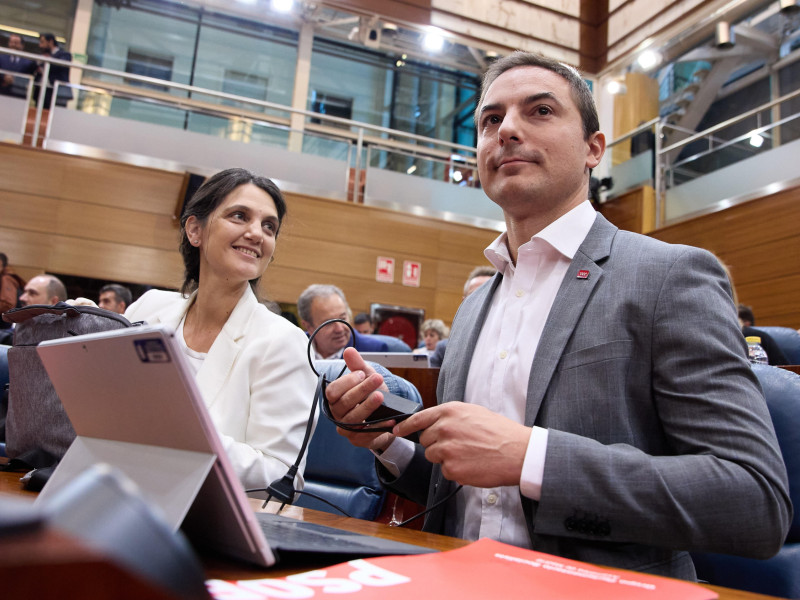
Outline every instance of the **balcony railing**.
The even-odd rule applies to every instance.
[[[645,184],[654,186],[656,193],[656,228],[690,217],[717,210],[775,188],[776,184],[793,182],[797,179],[796,158],[800,143],[796,121],[800,116],[792,101],[800,97],[800,90],[796,90],[702,131],[698,132],[683,129],[669,122],[669,117],[653,119],[609,143],[605,156],[595,176],[612,178],[613,186],[607,193],[608,199]],[[636,140],[650,140],[637,147]]]
[[[385,207],[500,230],[504,227],[501,210],[488,200],[478,185],[475,148],[437,139],[208,89],[0,48],[1,52],[42,61],[44,82],[52,64],[65,65],[80,72],[80,84],[57,82],[49,107],[43,107],[46,90],[35,87],[33,77],[17,75],[21,98],[0,96],[0,130],[8,140],[22,141],[26,130],[47,149],[110,158],[134,164],[207,174],[228,166],[242,166],[271,177],[285,189]],[[776,182],[795,179],[796,133],[788,128],[800,115],[790,103],[800,95],[800,89],[701,132],[682,130],[664,118],[651,120],[611,142],[595,176],[614,180],[608,198],[647,183],[656,189],[656,228],[699,213],[718,209]],[[69,89],[73,98],[66,104],[61,89]],[[38,101],[31,110],[34,91]]]
[[[39,140],[43,148],[70,153],[105,157],[134,164],[207,174],[228,166],[242,166],[274,178],[285,189],[376,205],[502,230],[502,214],[477,185],[475,148],[468,146],[219,91],[0,48],[2,52],[43,62],[42,80],[47,82],[50,65],[63,65],[79,71],[80,83],[56,82],[49,107],[44,105],[46,90],[35,85],[31,77],[17,75],[24,91],[21,98],[2,97],[0,128],[8,139],[22,142],[26,128],[32,140]],[[37,99],[35,111],[30,106],[35,95]]]

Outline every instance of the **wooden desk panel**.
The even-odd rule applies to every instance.
[[[422,397],[424,407],[427,408],[437,405],[436,392],[440,368],[411,368],[393,367],[388,369],[392,373],[407,380],[416,386]]]
[[[424,546],[443,551],[464,547],[468,542],[460,539],[380,524],[292,506],[285,508],[282,514],[303,520],[366,534]],[[57,567],[61,570],[71,569],[71,576],[75,581],[96,582],[98,563],[89,559],[90,555],[77,542],[48,535],[42,537],[34,536],[29,538],[34,546],[29,546],[19,538],[0,538],[0,555],[6,557],[15,555],[22,557],[21,550],[25,550],[36,563],[36,572],[38,576],[57,565],[42,564],[38,557],[48,545],[55,543],[62,550]],[[330,565],[326,563],[309,561],[302,564],[278,565],[268,569],[250,566],[221,557],[201,554],[208,578],[235,580],[279,577]],[[102,588],[96,584],[73,588],[63,586],[59,591],[58,600],[95,600],[115,597],[102,593],[119,588]],[[36,495],[23,490],[19,482],[20,473],[0,472],[0,493],[32,498]],[[775,597],[715,586],[705,586],[719,594],[720,600],[769,600]],[[3,570],[5,558],[0,564],[0,575],[4,582],[19,578],[15,575],[20,567],[16,562],[13,573]],[[251,503],[255,509],[260,509],[261,501],[253,499]],[[145,594],[136,597],[140,599],[162,597]],[[4,587],[3,599],[14,597],[8,596]],[[267,510],[273,509],[278,505],[271,503]],[[72,589],[78,590],[78,594],[71,594]],[[119,594],[116,598],[129,598]]]

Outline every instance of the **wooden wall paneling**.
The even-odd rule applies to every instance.
[[[600,205],[599,212],[620,229],[641,233],[647,233],[655,229],[655,190],[649,186],[643,186],[612,199]]]
[[[320,240],[312,240],[294,237],[286,240],[280,240],[279,244],[284,243],[276,260],[280,260],[281,265],[290,267],[302,272],[359,277],[368,282],[375,281],[376,259],[380,252],[374,248],[368,248],[358,245],[350,245]],[[399,280],[401,275],[398,267],[402,267],[402,260],[414,260],[425,264],[425,257],[409,253],[394,256],[399,263],[395,267],[395,281]],[[435,283],[435,271],[427,271],[423,268],[421,287],[433,287]]]
[[[0,146],[0,160],[12,157],[31,178],[23,185],[0,179],[0,248],[9,255],[12,265],[22,273],[35,274],[47,271],[112,280],[120,280],[172,288],[180,286],[182,266],[177,249],[177,229],[171,217],[182,176],[83,157],[64,156],[41,150],[24,150],[14,146]],[[481,252],[498,232],[377,208],[287,192],[289,215],[278,241],[276,259],[265,274],[262,289],[270,299],[293,304],[302,290],[313,282],[333,283],[343,288],[354,311],[367,310],[373,302],[425,309],[426,314],[449,321],[457,309],[465,276],[475,265],[487,263]],[[375,282],[377,256],[390,256],[397,262],[394,284]],[[421,287],[402,286],[402,263],[408,259],[422,264]],[[69,172],[43,186],[35,182],[39,169]]]
[[[429,317],[441,319],[446,325],[450,326],[463,299],[461,293],[457,293],[450,291],[437,291],[434,300],[434,308]]]
[[[40,196],[61,198],[115,207],[124,206],[168,216],[173,214],[183,179],[182,174],[122,164],[110,161],[67,155],[8,144],[0,144],[0,152],[3,158],[3,169],[0,173],[0,189],[8,191]]]
[[[117,243],[150,247],[166,250],[177,250],[179,241],[179,232],[171,217],[143,211],[108,207],[63,200],[59,203],[57,232],[62,235]]]
[[[444,226],[438,231],[439,241],[438,256],[440,260],[470,265],[466,272],[465,277],[474,266],[489,264],[483,253],[485,248],[501,233],[493,230],[465,227],[457,229]]]
[[[659,106],[659,88],[657,80],[643,73],[633,72],[628,72],[625,76],[626,93],[614,95],[614,112],[613,137],[617,138],[633,130],[641,124],[658,116]],[[626,161],[631,158],[630,149],[630,142],[615,145],[612,149],[612,164],[616,165]]]
[[[288,209],[288,215],[286,223],[286,238],[295,237],[336,242],[399,252],[406,250],[413,246],[416,253],[424,255],[436,255],[437,241],[424,233],[426,228],[434,232],[439,221],[432,222],[427,226],[422,218],[402,214],[386,209],[286,193]]]
[[[730,251],[718,255],[725,264],[730,266],[733,280],[737,287],[742,285],[780,279],[788,275],[800,275],[800,235],[793,238],[778,240],[766,240],[761,244]],[[800,297],[798,297],[798,306],[800,309]]]
[[[580,0],[580,48],[581,62],[578,68],[587,73],[599,73],[605,66],[607,62],[609,5],[608,1],[586,0]]]
[[[383,16],[393,19],[421,25],[430,23],[431,0],[382,0],[378,3],[367,0],[326,0],[325,4],[348,10],[370,14],[377,12]]]
[[[63,188],[60,193],[61,198],[115,207],[135,207],[138,211],[170,216],[174,215],[176,203],[181,191],[183,182],[183,174],[127,165],[105,161],[89,161],[82,158],[74,157],[72,166],[64,173]]]
[[[0,225],[0,248],[9,258],[9,262],[20,274],[24,268],[38,273],[46,271],[50,262],[52,247],[52,233],[25,231],[7,228]]]
[[[368,311],[371,303],[385,303],[414,308],[422,308],[429,312],[435,295],[435,290],[403,286],[398,282],[393,284],[372,282],[368,282],[363,279],[343,275],[325,276],[310,279],[308,272],[299,272],[294,269],[274,264],[267,269],[261,285],[261,291],[266,297],[280,302],[295,303],[301,292],[312,283],[327,283],[339,286],[343,291],[353,312]]]
[[[63,186],[64,164],[63,159],[58,155],[30,148],[22,148],[13,144],[0,143],[0,155],[2,155],[2,169],[0,169],[0,190],[44,196],[58,196]]]
[[[800,231],[800,186],[748,201],[718,212],[705,215],[652,232],[652,236],[671,243],[683,243],[704,248],[713,252],[729,267],[740,302],[751,305],[759,325],[775,325],[800,328]]]
[[[50,232],[55,231],[57,225],[58,199],[8,191],[0,189],[0,225],[5,228],[44,232]]]
[[[767,281],[741,285],[737,284],[737,291],[740,301],[753,307],[757,325],[768,325],[785,326],[793,328],[800,328],[800,305],[798,301],[800,286],[800,275],[795,274]]]
[[[22,266],[14,268],[15,272],[27,282],[28,281],[35,276],[43,273],[46,271],[42,268],[35,268],[29,267]]]
[[[140,246],[135,246],[62,236],[53,236],[53,251],[48,264],[48,271],[102,279],[128,281],[141,284],[150,284],[163,287],[174,288],[180,286],[182,279],[183,265],[177,250],[168,251]]]

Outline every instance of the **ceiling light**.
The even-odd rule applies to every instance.
[[[425,35],[423,41],[423,47],[427,50],[433,52],[441,51],[444,45],[444,38],[442,30],[435,28],[431,28]]]
[[[764,142],[764,137],[758,134],[753,134],[749,140],[750,145],[756,148],[760,148]]]
[[[462,181],[463,177],[463,175],[461,171],[457,170],[453,171],[453,172],[451,176],[454,181],[458,183]]]
[[[292,10],[294,2],[293,0],[272,0],[271,5],[274,10],[278,12],[285,13],[289,12]]]
[[[609,82],[606,87],[607,92],[613,95],[618,95],[625,94],[627,91],[626,85],[619,80],[614,79]]]
[[[407,174],[411,175],[412,174],[416,171],[417,167],[416,165],[411,165],[407,170]]]
[[[645,70],[648,70],[660,64],[662,59],[661,54],[654,50],[646,50],[638,56],[637,61],[640,67]]]

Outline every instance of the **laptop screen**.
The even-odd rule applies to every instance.
[[[183,522],[183,530],[192,542],[264,566],[272,565],[275,560],[224,449],[198,389],[171,330],[162,326],[143,326],[42,342],[37,351],[78,436],[36,501],[42,503],[94,463],[105,462],[119,468],[138,484],[145,496],[160,508],[168,524],[176,530]]]

